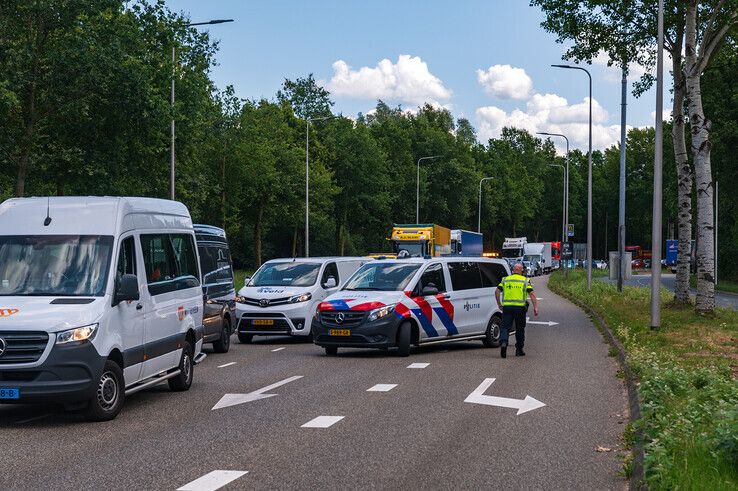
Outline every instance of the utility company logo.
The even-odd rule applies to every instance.
[[[179,306],[178,309],[178,317],[179,321],[182,321],[184,319],[185,315],[185,310],[183,306]]]
[[[464,310],[468,311],[481,308],[480,304],[478,303],[470,303],[467,301],[463,306]]]
[[[282,293],[286,290],[282,289],[278,289],[265,287],[257,288],[257,292],[262,293]]]
[[[15,308],[0,308],[0,317],[4,317],[11,316],[19,312],[19,309]]]

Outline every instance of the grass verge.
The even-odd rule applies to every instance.
[[[585,273],[578,271],[571,273],[567,281],[561,273],[551,275],[549,288],[577,299],[603,318],[627,352],[626,362],[639,381],[638,387],[643,417],[636,423],[643,433],[645,479],[651,489],[738,489],[738,313],[720,308],[713,316],[697,316],[692,308],[673,305],[669,291],[662,289],[662,328],[658,331],[650,330],[650,289],[627,287],[619,294],[615,286],[598,280],[592,282],[592,291],[587,291]]]
[[[251,276],[253,273],[253,271],[241,270],[234,270],[234,284],[237,291],[241,289],[244,285],[244,281],[246,276]]]
[[[738,294],[738,282],[727,280],[722,280],[718,278],[718,283],[716,286],[717,291],[732,293]],[[690,286],[696,289],[696,275],[692,274],[690,277]]]

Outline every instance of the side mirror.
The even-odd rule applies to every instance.
[[[439,292],[438,288],[437,288],[434,284],[430,283],[422,288],[422,296],[434,296],[438,294]]]
[[[250,276],[246,276],[244,279],[244,286],[247,286],[251,279],[251,277]]]
[[[136,301],[140,298],[139,294],[138,281],[136,275],[130,274],[124,274],[117,283],[113,301],[113,306],[125,301]]]
[[[331,276],[326,281],[324,285],[324,289],[329,289],[334,288],[337,286],[337,282],[335,278]]]

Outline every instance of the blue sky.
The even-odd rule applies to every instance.
[[[170,9],[186,13],[194,21],[233,17],[235,23],[209,26],[211,35],[221,43],[212,77],[218,86],[234,85],[237,95],[244,98],[272,98],[285,78],[296,78],[312,72],[334,95],[335,111],[350,116],[373,109],[377,98],[412,109],[424,101],[449,108],[456,117],[467,117],[477,130],[481,141],[498,134],[502,126],[511,125],[534,131],[564,132],[575,147],[586,148],[587,123],[587,78],[583,72],[550,68],[550,64],[560,62],[564,47],[540,27],[543,15],[524,0],[467,0],[447,1],[425,0],[364,1],[312,0],[308,1],[264,0],[252,1],[220,0],[208,2],[200,0],[167,0]],[[600,62],[592,66],[595,108],[595,148],[611,144],[619,139],[620,93],[619,73]],[[654,95],[653,90],[636,100],[629,95],[628,126],[653,125]]]

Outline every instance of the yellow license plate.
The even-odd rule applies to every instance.
[[[254,319],[256,320],[252,320],[252,325],[259,326],[269,326],[274,325],[274,320],[270,319]]]
[[[330,336],[350,336],[351,331],[348,329],[330,329]]]

